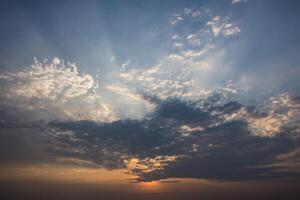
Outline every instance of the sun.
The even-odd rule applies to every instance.
[[[159,181],[151,181],[147,182],[143,182],[139,183],[140,187],[145,190],[155,190],[160,189],[160,187],[161,185]]]

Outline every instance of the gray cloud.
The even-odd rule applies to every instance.
[[[0,158],[3,163],[27,163],[77,165],[100,168],[115,169],[127,169],[129,173],[137,175],[139,181],[147,181],[168,178],[202,178],[222,180],[239,180],[299,176],[296,164],[293,169],[287,164],[287,159],[294,159],[299,155],[291,152],[296,151],[299,145],[299,125],[300,109],[299,98],[286,93],[268,98],[264,101],[248,106],[238,102],[239,88],[234,82],[228,82],[225,86],[208,90],[195,90],[189,91],[190,86],[187,82],[191,76],[178,68],[174,71],[169,68],[158,66],[145,70],[135,70],[119,75],[130,82],[121,87],[110,85],[106,89],[137,102],[131,107],[125,107],[129,102],[121,104],[125,110],[135,108],[139,105],[147,105],[152,109],[145,110],[138,120],[130,119],[118,119],[113,106],[102,101],[94,80],[91,76],[80,74],[74,69],[66,67],[56,59],[51,62],[38,63],[35,67],[16,73],[8,73],[1,76],[1,81],[6,84],[1,88],[1,139],[2,147]],[[279,161],[278,156],[294,154]],[[136,84],[136,89],[129,89],[132,83]],[[147,92],[147,86],[138,84],[142,82],[149,83]],[[184,97],[187,93],[192,93],[192,97]],[[141,86],[143,90],[137,90]]]
[[[286,132],[282,131],[271,137],[259,136],[251,130],[251,125],[246,121],[238,119],[228,121],[220,118],[219,115],[228,115],[235,113],[245,106],[234,102],[223,105],[207,106],[209,111],[200,109],[196,104],[179,101],[174,99],[161,102],[154,113],[147,119],[140,121],[119,121],[109,124],[98,124],[86,121],[78,122],[53,122],[52,126],[65,131],[71,131],[75,140],[64,140],[69,145],[83,149],[83,157],[80,153],[72,155],[76,158],[88,158],[100,166],[110,168],[126,168],[132,173],[139,176],[139,180],[145,181],[169,178],[203,178],[221,180],[236,180],[257,179],[299,176],[297,171],[284,170],[280,172],[269,166],[271,163],[275,162],[277,156],[288,153],[295,150],[299,144],[299,139],[294,136],[294,131]],[[247,112],[253,112],[253,117],[261,118],[260,114],[255,114],[255,110],[249,107]],[[190,130],[189,134],[182,134],[183,129]],[[220,114],[211,115],[215,112]],[[106,156],[105,152],[110,152]]]

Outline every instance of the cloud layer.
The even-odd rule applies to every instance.
[[[106,76],[103,80],[96,75],[80,72],[75,64],[67,63],[55,56],[52,60],[34,61],[33,65],[14,72],[3,72],[0,76],[0,126],[1,130],[0,155],[1,162],[8,165],[12,163],[81,166],[94,168],[123,169],[137,177],[136,181],[149,181],[170,178],[201,178],[217,180],[238,180],[261,179],[280,177],[299,177],[300,107],[299,97],[287,92],[271,92],[261,96],[251,96],[250,90],[255,93],[261,89],[255,87],[259,82],[252,73],[239,71],[233,60],[231,51],[236,44],[235,40],[244,31],[240,24],[228,14],[219,15],[206,8],[192,9],[184,8],[170,15],[168,26],[170,30],[168,37],[169,51],[161,57],[154,65],[141,67],[138,63],[134,66],[129,58],[118,68],[113,68],[100,77]],[[116,63],[118,57],[110,56],[110,63]],[[234,0],[231,4],[235,5],[246,1]],[[275,84],[272,76],[269,81]]]

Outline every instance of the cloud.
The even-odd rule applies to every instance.
[[[201,43],[201,39],[200,39],[198,34],[191,34],[186,37],[186,38],[191,45],[200,45]]]
[[[61,62],[60,62],[59,58],[54,58],[52,63],[38,63],[36,60],[34,65],[30,68],[24,71],[13,74],[9,73],[3,76],[2,79],[9,81],[9,89],[6,95],[7,98],[13,98],[17,96],[21,98],[31,98],[53,100],[58,100],[64,102],[70,99],[87,93],[91,88],[94,84],[93,78],[89,75],[79,75],[77,71],[77,66],[70,64],[69,68],[60,67]]]
[[[235,5],[236,4],[242,3],[243,2],[247,2],[247,0],[232,0],[231,4]]]
[[[195,9],[183,9],[172,15],[176,21],[177,17],[199,28],[190,30],[185,27],[185,23],[177,26],[175,31],[171,36],[173,50],[168,54],[162,57],[158,64],[141,69],[133,69],[122,71],[119,77],[125,81],[124,84],[129,88],[134,88],[135,91],[148,95],[164,99],[175,97],[185,99],[200,99],[202,95],[208,91],[213,91],[219,88],[223,88],[227,83],[235,70],[232,65],[225,60],[229,51],[222,41],[226,40],[227,36],[234,35],[240,32],[240,28],[232,22],[228,16],[222,17],[213,14],[211,10],[203,8]]]
[[[197,103],[187,102],[174,99],[160,102],[154,113],[149,118],[139,121],[129,120],[116,122],[109,124],[98,124],[91,122],[56,122],[51,125],[63,131],[73,131],[73,138],[68,140],[58,137],[59,140],[82,150],[74,154],[72,158],[89,158],[92,162],[104,167],[112,169],[118,168],[127,169],[129,173],[136,175],[139,181],[148,181],[169,178],[202,178],[222,180],[243,180],[279,177],[292,177],[300,175],[297,170],[286,172],[277,172],[276,167],[269,166],[277,156],[284,155],[295,150],[299,143],[299,137],[294,137],[293,132],[279,133],[266,137],[259,137],[249,125],[252,122],[241,119],[226,121],[221,116],[233,114],[246,107],[235,102],[231,102],[223,105],[215,104],[213,99],[207,99],[205,108],[199,107]],[[94,151],[104,153],[99,156],[93,156]],[[110,154],[106,154],[103,152],[113,152],[114,157]],[[215,93],[214,98],[220,98]]]
[[[130,62],[129,58],[126,62],[121,65],[121,68],[124,69],[129,66]]]
[[[152,66],[140,68],[123,70],[115,73],[121,79],[121,83],[134,92],[156,97],[163,99],[175,97],[185,99],[199,99],[207,91],[214,90],[219,87],[222,88],[224,77],[231,76],[232,70],[230,65],[227,65],[224,59],[227,53],[226,48],[219,45],[216,37],[211,32],[210,27],[206,26],[205,23],[197,30],[188,32],[185,36],[181,34],[183,33],[175,32],[171,38],[174,50],[162,57],[158,63]],[[228,22],[222,30],[225,35],[233,34],[234,25]],[[206,21],[212,17],[207,10],[200,9],[199,12],[204,13],[205,17],[203,20]],[[175,15],[178,16],[191,16],[194,11],[187,12],[181,11]],[[214,20],[229,21],[229,19],[221,19],[219,18]],[[189,18],[194,23],[196,23],[194,18]],[[221,80],[219,82],[214,80]]]
[[[210,9],[204,8],[200,7],[202,8],[200,8],[196,10],[190,9],[191,8],[186,8],[182,9],[177,12],[172,14],[170,22],[170,25],[173,26],[180,24],[178,23],[180,22],[187,19],[187,20],[191,19],[195,20],[199,20],[203,18],[205,19],[206,17],[211,16],[212,12]]]
[[[172,39],[175,40],[179,39],[179,36],[176,34],[172,36]]]
[[[177,23],[185,19],[189,21],[191,23],[196,24],[199,26],[198,22],[200,21],[207,24],[205,25],[211,29],[209,30],[204,27],[200,30],[204,33],[208,31],[211,31],[214,37],[222,36],[226,36],[224,37],[235,35],[241,32],[240,28],[234,23],[230,21],[229,16],[221,17],[217,15],[213,16],[213,14],[212,10],[201,8],[199,9],[194,11],[190,9],[184,9],[184,10],[174,14],[172,16],[171,24],[172,26],[177,25]],[[192,33],[186,37],[190,44],[195,45],[200,44],[201,39],[208,39],[203,37],[200,39],[198,35],[200,33]],[[238,1],[233,4],[235,4],[242,1]]]
[[[116,115],[123,119],[140,119],[144,118],[146,114],[153,112],[153,109],[154,111],[156,105],[143,96],[143,94],[137,92],[132,89],[130,89],[125,85],[118,84],[114,84],[110,85],[107,85],[105,89],[113,95],[109,98],[112,105],[111,104],[111,109],[115,115]]]
[[[191,133],[196,132],[202,131],[204,130],[201,126],[191,127],[188,125],[183,125],[181,126],[179,131],[181,132],[183,137],[187,137],[190,136]]]
[[[242,180],[299,175],[297,170],[278,172],[275,157],[292,151],[299,145],[299,99],[286,93],[273,97],[252,107],[234,101],[239,93],[239,85],[232,81],[220,87],[213,88],[195,87],[196,78],[205,72],[209,74],[211,69],[204,66],[198,61],[192,61],[194,51],[188,55],[169,54],[160,64],[146,69],[137,69],[123,70],[115,74],[121,79],[120,83],[105,85],[104,89],[112,95],[111,101],[108,105],[97,92],[98,86],[94,78],[89,75],[81,74],[56,58],[50,62],[37,62],[34,67],[15,73],[6,73],[1,76],[1,81],[5,83],[1,89],[1,130],[8,130],[12,127],[21,126],[15,130],[18,140],[2,134],[3,143],[9,141],[14,143],[15,148],[3,151],[5,155],[1,155],[3,162],[8,162],[6,154],[21,162],[18,156],[26,147],[30,147],[26,153],[27,162],[37,162],[112,169],[126,169],[128,173],[136,175],[138,181],[148,181],[169,178],[202,178],[222,180]],[[104,107],[115,118],[107,118]],[[42,130],[43,135],[32,140],[28,139],[36,136]],[[35,120],[48,119],[40,124]],[[24,116],[31,116],[28,122]],[[27,86],[32,89],[25,93]],[[26,126],[28,131],[21,131]],[[62,85],[56,86],[58,80]],[[47,155],[41,160],[41,155]],[[42,149],[44,143],[48,144]],[[37,117],[32,117],[32,112]],[[226,163],[221,162],[226,159]],[[52,115],[47,114],[51,111]]]
[[[295,160],[298,156],[297,152],[290,156],[283,156],[296,150],[299,145],[299,129],[298,125],[299,119],[299,100],[295,97],[285,94],[274,97],[253,107],[230,101],[223,90],[206,93],[205,98],[189,101],[176,97],[155,101],[155,109],[145,117],[138,120],[120,120],[107,123],[90,120],[55,120],[51,122],[13,122],[4,116],[5,121],[1,120],[0,127],[2,131],[0,145],[2,149],[0,156],[2,163],[21,162],[25,157],[27,163],[58,164],[96,168],[117,169],[125,169],[129,173],[137,176],[137,181],[148,181],[169,178],[202,178],[218,180],[243,180],[279,177],[292,177],[300,175],[295,168],[287,172],[288,166],[278,171],[278,162],[287,163],[289,159]],[[259,128],[254,126],[256,120],[264,120],[270,115],[281,120],[281,116],[290,115],[289,121],[284,121],[279,132],[264,134],[265,127]],[[126,93],[120,95],[126,95],[129,91],[123,88],[114,87],[117,92]],[[224,88],[233,88],[232,83]],[[242,115],[243,110],[248,113]],[[258,123],[264,126],[268,124]],[[152,74],[157,70],[153,69]]]
[[[165,57],[161,61],[161,63],[146,69],[132,69],[120,72],[117,76],[123,81],[122,84],[126,85],[126,87],[135,92],[148,96],[152,96],[160,99],[177,98],[188,100],[198,100],[205,97],[214,91],[218,90],[224,93],[237,93],[236,90],[231,89],[225,85],[226,86],[219,85],[214,81],[215,85],[209,84],[219,76],[226,76],[226,67],[222,66],[222,73],[218,70],[220,66],[218,66],[224,56],[222,52],[211,55],[206,53],[211,50],[212,46],[208,46],[198,51],[192,50],[183,51],[182,54],[171,54]]]
[[[31,113],[27,115],[33,115],[28,119],[36,120],[40,119],[44,120],[57,119],[70,119],[75,120],[86,119],[98,121],[112,121],[116,119],[108,106],[101,102],[101,97],[98,93],[98,84],[91,75],[79,73],[75,64],[69,64],[65,65],[59,58],[55,58],[51,61],[46,60],[41,62],[35,61],[34,65],[21,71],[14,73],[4,73],[0,78],[2,83],[0,95],[0,103],[2,106],[13,107],[20,110],[18,112]],[[18,117],[17,112],[16,117]]]
[[[293,172],[295,173],[300,172],[300,149],[298,148],[293,148],[291,151],[284,153],[278,155],[274,157],[274,159],[270,162],[263,165],[256,166],[256,168],[263,169],[268,169],[272,170],[273,173],[282,173],[284,172],[289,173]]]
[[[1,128],[0,157],[3,162],[22,161],[52,164],[75,165],[111,169],[124,169],[137,176],[139,181],[148,181],[169,178],[204,178],[216,180],[244,180],[266,178],[299,176],[298,164],[292,171],[284,172],[276,170],[278,165],[286,165],[289,161],[299,159],[299,99],[287,93],[272,97],[265,101],[250,106],[241,102],[239,96],[244,86],[231,79],[235,74],[227,57],[229,50],[225,43],[227,36],[238,34],[241,29],[226,16],[213,15],[211,10],[199,9],[200,10],[184,9],[172,16],[171,25],[177,25],[171,40],[176,49],[170,50],[156,65],[140,68],[129,67],[130,60],[122,64],[121,69],[106,76],[112,81],[99,86],[97,80],[91,75],[78,72],[76,65],[62,62],[58,57],[50,61],[35,62],[33,66],[15,73],[3,73],[0,77],[0,124]],[[189,20],[193,23],[203,22],[197,31],[179,31],[182,20]],[[114,62],[114,56],[109,61]]]
[[[183,20],[183,17],[179,14],[174,14],[174,18],[171,20],[170,24],[173,26],[177,24],[178,23]]]
[[[261,105],[258,106],[257,110],[253,110],[243,107],[236,112],[224,116],[226,121],[235,120],[245,120],[249,125],[249,127],[253,134],[260,136],[273,136],[280,133],[285,132],[289,127],[293,127],[293,130],[289,129],[288,133],[291,134],[295,133],[299,133],[299,127],[295,124],[299,123],[300,117],[300,105],[290,94],[285,93],[278,96],[272,97]]]
[[[182,47],[184,45],[181,43],[175,42],[173,45],[173,47],[178,48]]]
[[[136,88],[136,90],[141,92],[152,96],[156,96],[162,99],[165,99],[172,96],[178,96],[187,94],[189,92],[185,90],[188,90],[191,86],[192,82],[186,78],[188,72],[184,72],[184,70],[180,70],[180,68],[175,69],[175,68],[172,69],[165,65],[158,65],[150,68],[146,70],[131,70],[120,74],[120,78],[122,78],[125,82],[126,80],[126,84]],[[166,62],[180,62],[181,58],[180,56],[172,55],[168,58],[166,58]],[[172,64],[170,67],[174,67]]]
[[[192,13],[192,10],[188,8],[184,8],[183,10],[184,14],[188,15]]]
[[[167,156],[157,156],[153,158],[148,158],[148,157],[141,160],[142,159],[136,158],[131,158],[128,160],[124,160],[124,161],[129,172],[130,173],[135,175],[141,173],[148,173],[150,172],[163,170],[165,166],[166,166],[171,162],[175,161],[178,157],[179,156],[171,156],[165,155]]]
[[[195,17],[193,18],[201,16],[203,13],[202,11],[198,10],[192,13],[192,17]]]
[[[238,34],[241,31],[239,27],[233,23],[228,22],[228,18],[226,17],[222,19],[221,20],[220,16],[215,16],[212,20],[206,23],[207,26],[210,27],[213,34],[216,37],[222,34],[224,36],[229,36]]]

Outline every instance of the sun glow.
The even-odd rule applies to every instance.
[[[158,181],[152,181],[148,182],[142,182],[138,184],[141,190],[148,191],[154,191],[161,190],[162,188],[162,184]]]
[[[125,170],[113,170],[99,169],[83,167],[61,166],[42,166],[26,166],[0,167],[1,174],[0,172],[0,178],[9,178],[7,177],[18,179],[23,179],[28,180],[26,179],[39,180],[49,180],[67,182],[95,183],[118,184],[128,184],[130,179],[136,178],[135,176],[127,174]]]

